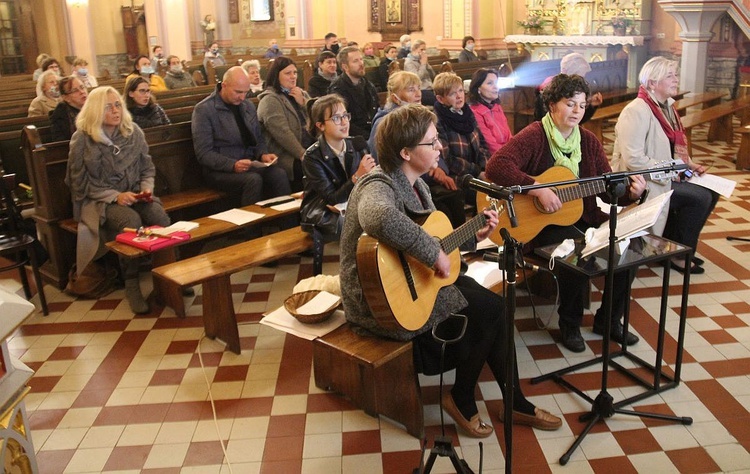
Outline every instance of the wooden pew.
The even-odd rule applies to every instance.
[[[599,107],[589,121],[581,125],[595,134],[601,142],[603,139],[603,126],[606,121],[618,118],[622,111],[629,102],[620,102],[604,107]],[[690,107],[701,105],[707,106],[716,104],[721,98],[723,94],[710,92],[699,94],[689,97],[684,97],[685,92],[680,92],[673,98],[677,99],[675,103],[675,107],[680,115],[684,115],[686,110]]]
[[[50,260],[41,268],[45,279],[62,289],[67,282],[68,272],[74,260],[76,236],[74,232],[77,224],[72,219],[72,207],[69,190],[64,182],[69,150],[67,141],[44,144],[35,126],[27,126],[23,131],[22,146],[34,195],[34,216],[41,241],[50,254]],[[167,211],[174,217],[187,218],[225,209],[230,206],[224,193],[205,187],[199,165],[195,159],[189,122],[147,129],[146,138],[157,171],[154,193],[161,198]]]
[[[740,122],[743,127],[750,122],[750,117],[748,110],[750,106],[750,95],[740,98],[728,101],[715,106],[704,109],[698,112],[691,113],[682,118],[682,122],[688,141],[689,152],[692,156],[692,141],[691,132],[693,127],[706,123],[710,123],[707,140],[710,143],[719,140],[727,142],[729,144],[733,144],[733,124],[732,122],[733,114],[738,114],[740,117]]]
[[[213,339],[217,338],[226,343],[228,349],[237,354],[241,352],[237,323],[232,299],[231,274],[288,256],[294,255],[313,248],[313,237],[299,227],[289,229],[176,262],[154,268],[152,273],[157,281],[161,280],[180,287],[202,284],[203,316],[206,335]]]

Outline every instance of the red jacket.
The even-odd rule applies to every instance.
[[[512,135],[507,120],[500,104],[494,104],[491,109],[484,104],[478,102],[470,105],[471,108],[476,118],[478,127],[486,141],[490,154],[493,154],[508,142]]]

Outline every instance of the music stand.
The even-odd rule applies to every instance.
[[[605,180],[610,203],[609,224],[609,243],[605,284],[605,298],[603,302],[605,310],[605,324],[603,340],[602,356],[580,364],[532,379],[530,383],[535,384],[550,378],[574,391],[592,404],[590,412],[580,416],[580,421],[588,421],[587,425],[569,449],[559,460],[561,465],[566,465],[572,454],[582,442],[596,423],[617,413],[688,424],[692,424],[692,418],[665,415],[656,413],[638,412],[619,408],[624,402],[614,403],[613,397],[608,393],[608,376],[611,355],[609,350],[612,308],[612,290],[614,283],[616,248],[618,238],[616,234],[617,216],[617,201],[624,193],[627,188],[626,181],[628,176],[643,172],[627,172],[625,173],[609,173],[599,178]],[[601,389],[596,398],[592,399],[584,393],[562,379],[561,375],[598,362],[602,361]],[[685,272],[683,288],[683,312],[687,301],[686,289],[689,284],[689,272]],[[627,332],[629,312],[626,306],[624,329]],[[689,249],[685,249],[686,265],[690,265]],[[678,351],[678,364],[681,364],[681,347]],[[684,332],[683,322],[681,321],[680,333]],[[659,380],[660,373],[655,377],[655,381]],[[679,383],[678,374],[674,382]],[[660,336],[660,350],[663,342]],[[662,357],[659,352],[656,357]]]

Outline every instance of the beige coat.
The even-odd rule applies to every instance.
[[[644,99],[636,98],[623,109],[615,127],[615,141],[611,166],[614,171],[626,171],[639,170],[663,166],[663,161],[672,159],[670,143],[659,122]],[[649,197],[654,197],[669,191],[671,187],[671,181],[667,180],[656,181],[648,180]],[[668,214],[668,206],[665,207],[661,215],[651,230],[654,234],[662,235]],[[673,100],[669,99],[671,107]]]
[[[60,101],[57,99],[50,98],[45,95],[42,96],[39,96],[33,99],[28,109],[28,116],[42,116],[46,117],[56,108]]]

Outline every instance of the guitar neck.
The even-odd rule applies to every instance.
[[[556,188],[557,195],[561,202],[567,202],[586,197],[599,194],[607,190],[604,180],[596,180],[587,182],[572,186],[561,188]]]
[[[486,225],[486,216],[482,213],[479,214],[456,229],[441,240],[441,247],[446,254],[450,254],[462,244],[467,241]]]

